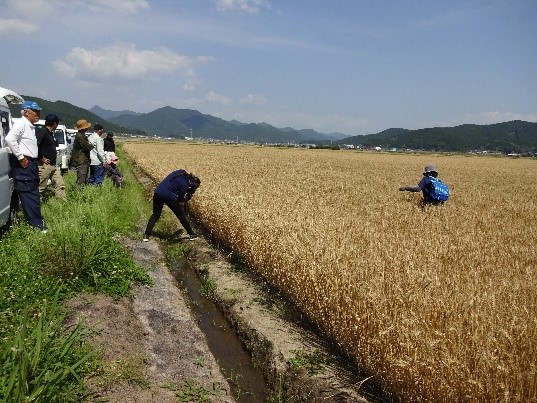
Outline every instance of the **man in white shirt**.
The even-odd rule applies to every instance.
[[[106,162],[106,156],[104,152],[104,141],[102,137],[101,137],[104,131],[103,125],[97,124],[94,127],[94,133],[89,136],[88,141],[93,145],[93,149],[90,152],[90,175],[87,181],[88,184],[93,185],[101,185],[104,180],[105,174],[105,169],[102,164]]]
[[[11,173],[23,211],[28,222],[31,226],[45,232],[47,231],[41,212],[40,204],[39,183],[39,174],[37,161],[38,155],[38,148],[34,125],[39,120],[41,109],[35,101],[24,101],[21,107],[22,113],[22,118],[15,123],[5,138],[7,147],[11,150],[10,161]]]

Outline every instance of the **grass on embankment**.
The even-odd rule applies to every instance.
[[[65,176],[68,200],[61,201],[52,197],[43,203],[42,210],[49,232],[44,234],[28,227],[22,217],[0,240],[0,401],[14,402],[25,401],[62,402],[77,401],[84,392],[82,376],[93,369],[95,353],[86,345],[87,333],[82,325],[66,330],[61,302],[67,298],[81,292],[102,293],[118,298],[127,295],[134,284],[150,284],[150,278],[142,268],[138,267],[116,237],[122,235],[139,237],[139,226],[142,214],[149,210],[142,191],[126,164],[121,166],[127,184],[124,189],[116,189],[107,179],[102,187],[88,187],[78,190],[74,189],[75,174],[71,172]]]

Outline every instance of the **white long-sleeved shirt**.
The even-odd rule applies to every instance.
[[[21,117],[13,126],[5,138],[6,145],[16,157],[19,161],[26,156],[34,158],[38,158],[38,149],[37,140],[35,134],[35,126],[25,117]]]
[[[93,145],[93,149],[90,152],[90,158],[91,160],[90,165],[98,165],[103,164],[106,160],[106,156],[104,152],[104,139],[96,133],[94,133],[89,136],[88,141]]]

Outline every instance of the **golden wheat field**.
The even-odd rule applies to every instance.
[[[390,390],[406,401],[455,402],[537,402],[537,160],[496,157],[398,154],[176,143],[124,142],[123,150],[157,180],[175,169],[183,168],[199,176],[203,182],[192,202],[192,209],[214,236],[241,254],[249,264],[291,298],[305,314]],[[418,204],[420,193],[398,192],[402,185],[416,186],[427,163],[436,165],[441,179],[450,185],[452,196],[446,205],[422,210]]]

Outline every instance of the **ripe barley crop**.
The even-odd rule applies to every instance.
[[[309,318],[334,339],[350,355],[372,372],[382,383],[407,401],[537,401],[537,221],[537,161],[491,157],[404,155],[339,151],[158,143],[124,143],[124,150],[155,179],[161,179],[173,169],[182,168],[195,173],[202,179],[202,186],[193,201],[193,211],[217,238],[239,252],[253,267],[289,296]],[[423,210],[418,205],[419,194],[397,191],[400,185],[416,185],[426,163],[434,163],[440,171],[440,178],[450,185],[452,197],[445,206]]]

